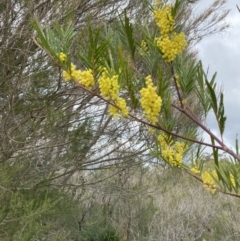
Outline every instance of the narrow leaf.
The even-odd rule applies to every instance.
[[[122,23],[127,38],[128,46],[130,50],[132,59],[134,58],[136,48],[134,39],[133,34],[133,28],[130,22],[128,16],[127,18],[126,9],[124,12],[124,23]]]

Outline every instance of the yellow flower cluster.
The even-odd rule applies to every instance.
[[[93,87],[95,83],[92,71],[91,69],[85,70],[84,71],[78,70],[76,68],[76,64],[75,66],[72,62],[70,65],[70,69],[68,71],[64,70],[62,71],[63,79],[64,77],[65,81],[69,81],[73,80],[80,83],[82,85],[87,88],[89,88]],[[64,53],[60,53],[59,55],[60,61],[64,62],[65,60],[66,62],[67,57]]]
[[[65,55],[62,51],[61,53],[58,54],[59,58],[62,63],[66,61],[67,59],[66,53]]]
[[[110,77],[106,69],[104,68],[102,72],[101,76],[100,76],[98,81],[101,94],[106,98],[106,99],[115,101],[118,99],[119,89],[118,79],[118,75],[113,75],[115,76]]]
[[[191,172],[195,174],[199,174],[200,172],[200,170],[196,167],[192,167],[191,170]]]
[[[156,91],[156,87],[153,86],[153,83],[150,75],[146,77],[146,88],[142,88],[140,91],[141,96],[140,103],[143,109],[144,113],[146,117],[152,124],[156,124],[158,120],[158,118],[160,111],[162,103],[162,101],[161,97],[157,95]]]
[[[177,141],[175,142],[170,139],[164,134],[160,134],[158,137],[158,142],[161,148],[162,157],[163,157],[165,161],[166,161],[172,166],[177,167],[181,167],[182,163],[183,156],[186,151],[188,148],[188,147],[185,143]]]
[[[109,106],[108,111],[110,115],[115,116],[119,114],[123,115],[124,117],[128,117],[129,111],[128,113],[128,108],[126,102],[123,98],[119,97],[119,92],[118,75],[113,75],[115,76],[110,77],[106,69],[104,68],[101,75],[98,80],[100,91],[103,97],[109,100],[113,101],[113,102],[118,108],[114,106]],[[74,80],[74,81],[79,83],[85,87],[88,88],[94,87],[95,83],[93,75],[92,70],[90,69],[83,71],[77,69],[75,64],[71,63],[70,66],[69,70],[64,70],[62,71],[62,75],[65,80],[65,81],[69,81]],[[62,52],[58,54],[59,59],[63,64],[67,59],[67,55]]]
[[[178,34],[173,32],[175,21],[171,13],[171,5],[166,5],[159,9],[155,9],[153,13],[154,18],[158,27],[160,28],[161,32],[161,37],[157,38],[156,37],[156,42],[157,46],[161,51],[166,62],[172,62],[176,57],[179,54],[184,50],[187,45],[187,42],[185,38],[185,34],[183,32]]]
[[[233,187],[236,187],[236,182],[234,177],[231,173],[230,176],[230,180]]]
[[[78,78],[76,79],[78,79],[80,84],[81,84],[87,88],[89,88],[93,87],[95,83],[92,71],[91,69],[87,69],[89,70],[81,71],[79,70]]]
[[[121,113],[124,117],[128,117],[129,111],[128,113],[128,108],[126,102],[123,98],[119,97],[119,92],[118,75],[113,75],[115,76],[110,77],[106,69],[104,68],[101,75],[98,80],[100,91],[104,98],[105,98],[114,102],[115,105],[121,109],[119,109],[110,105],[108,109],[109,114],[113,116],[116,116]]]
[[[168,35],[171,31],[172,32],[175,22],[173,16],[172,18],[171,9],[171,5],[165,5],[163,8],[159,9],[155,9],[153,13],[154,18],[158,27],[159,27],[161,31],[161,35],[164,36]]]
[[[190,170],[193,174],[200,174],[200,168],[199,168],[201,164],[199,163],[201,162],[199,158],[198,156],[195,161],[195,166],[194,164]]]
[[[124,117],[128,117],[129,111],[128,113],[128,108],[126,102],[123,98],[119,97],[115,102],[116,106],[117,106],[121,109],[121,113]],[[108,113],[113,116],[117,116],[118,115],[120,110],[117,108],[111,105],[110,105],[108,109]]]
[[[73,79],[73,75],[76,71],[76,66],[75,65],[71,63],[70,68],[70,70],[68,71],[63,70],[62,73],[63,77],[65,80],[66,81],[71,81]]]
[[[186,41],[184,33],[177,34],[175,32],[170,38],[169,36],[156,38],[157,44],[157,45],[162,52],[163,54],[163,58],[164,58],[166,62],[170,62],[174,60],[178,54],[179,54],[184,50],[187,45],[187,41]]]
[[[141,47],[140,51],[140,55],[143,56],[147,54],[148,56],[149,52],[149,51],[146,41],[142,40],[140,46]]]
[[[207,171],[206,171],[201,174],[202,182],[203,180],[203,185],[206,189],[212,193],[215,193],[216,191],[216,184],[214,178],[216,179],[218,178],[216,170],[213,170],[209,172]]]

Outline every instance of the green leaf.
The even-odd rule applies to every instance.
[[[171,14],[173,17],[174,18],[175,18],[179,8],[181,4],[181,1],[177,0],[176,0],[174,5],[171,10]]]
[[[217,98],[215,93],[215,89],[216,85],[214,81],[216,76],[216,73],[215,73],[211,81],[209,83],[207,79],[205,79],[205,80],[208,90],[209,95],[211,99],[211,105],[216,115],[218,109]]]
[[[125,22],[121,21],[124,31],[125,35],[126,36],[129,49],[130,50],[132,59],[134,59],[135,52],[136,48],[135,41],[133,35],[133,28],[130,22],[128,16],[127,18],[126,10],[124,10],[124,21]]]
[[[223,97],[223,93],[221,93],[220,96],[219,108],[217,112],[217,117],[219,126],[220,134],[222,135],[224,131],[225,127],[226,120],[227,118],[224,114],[224,110]]]
[[[205,117],[206,117],[208,112],[210,111],[211,107],[211,103],[207,88],[206,84],[206,80],[207,78],[205,73],[204,72],[201,61],[200,60],[196,67],[196,78],[197,82],[196,85],[193,90],[194,90],[203,108]]]
[[[71,46],[73,37],[76,35],[76,32],[74,32],[74,28],[72,24],[69,24],[67,27],[63,28],[58,24],[55,24],[54,27],[54,31],[56,34],[56,35],[60,41],[59,46],[60,44],[61,51],[67,53],[69,50]]]
[[[106,40],[102,34],[101,36],[101,29],[93,30],[89,25],[88,32],[88,43],[89,43],[87,47],[85,46],[81,47],[81,52],[78,56],[85,66],[94,70],[96,70],[106,62],[107,53],[109,54],[108,57],[108,62],[110,59],[110,62],[106,64],[112,66],[111,57],[111,52],[107,51],[108,49],[109,42],[111,37],[108,37]]]
[[[213,147],[212,149],[213,151],[214,162],[216,166],[219,166],[218,155],[218,149],[217,149]],[[211,142],[213,146],[215,145],[215,141],[213,137],[211,137]]]
[[[239,150],[238,137],[236,135],[235,146],[236,150],[236,154],[239,155]]]
[[[47,39],[43,30],[38,20],[36,19],[34,19],[31,23],[31,24],[36,31],[37,33],[37,39],[36,39],[39,45],[45,49],[49,52],[51,53],[51,49],[48,43]]]
[[[196,64],[194,60],[189,59],[189,57],[186,57],[178,56],[175,61],[177,73],[179,77],[179,82],[183,95],[185,98],[192,93],[193,89],[195,89],[196,85],[196,76],[198,68],[198,64]]]
[[[47,26],[44,30],[41,26],[39,22],[35,19],[31,24],[38,34],[36,39],[39,45],[47,51],[50,55],[56,59],[58,59],[58,53],[61,52],[68,53],[69,50],[71,46],[72,40],[71,42],[72,39],[75,35],[74,30],[72,25],[68,25],[64,30],[59,24],[55,24],[52,28],[48,27]]]

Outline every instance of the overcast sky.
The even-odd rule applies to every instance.
[[[240,5],[240,0],[227,0],[226,6],[231,9],[231,10],[226,20],[231,26],[226,33],[214,35],[203,39],[197,46],[199,53],[198,58],[202,60],[205,70],[210,67],[209,77],[215,72],[217,72],[217,82],[219,86],[224,91],[225,105],[225,112],[227,116],[227,120],[224,138],[226,144],[230,147],[235,145],[236,134],[240,134],[240,14],[236,8],[236,4]],[[216,133],[216,124],[214,121],[213,115],[210,114],[207,120],[207,124],[210,129]],[[201,2],[205,7],[207,2],[213,2],[208,0],[201,0]]]

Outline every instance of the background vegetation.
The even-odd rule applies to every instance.
[[[35,18],[44,26],[52,26],[57,23],[64,27],[73,24],[75,35],[71,52],[83,51],[96,56],[96,49],[88,52],[87,46],[91,37],[91,29],[104,29],[106,37],[112,35],[111,28],[119,28],[119,35],[111,40],[124,42],[126,37],[119,19],[124,20],[124,10],[134,24],[136,37],[139,47],[144,34],[141,30],[141,24],[147,24],[147,30],[153,35],[156,30],[149,8],[149,1],[116,1],[106,0],[84,1],[80,0],[72,1],[65,0],[55,1],[2,0],[0,4],[0,169],[0,241],[17,240],[83,240],[87,241],[173,240],[239,240],[239,204],[237,199],[217,194],[213,196],[208,193],[194,180],[187,177],[179,170],[170,169],[162,162],[157,162],[149,152],[149,147],[154,144],[149,134],[141,125],[127,120],[115,121],[109,116],[104,102],[90,95],[71,84],[64,82],[61,77],[61,70],[47,54],[36,45],[35,32],[31,24]],[[229,11],[221,9],[225,1],[218,0],[211,3],[207,12],[193,14],[197,1],[185,1],[179,21],[186,22],[184,30],[190,43],[187,53],[194,60],[196,54],[191,47],[205,36],[223,31],[228,27],[223,20]],[[133,72],[137,76],[145,75],[147,64],[142,62],[140,56],[133,63],[141,72]],[[125,54],[129,47],[126,42],[122,49],[112,49],[114,55],[121,51]],[[200,118],[205,118],[198,104],[191,101]],[[178,127],[180,132],[186,132],[187,120],[183,120],[183,125]],[[151,61],[149,68],[153,68],[158,59],[156,55]],[[172,116],[177,120],[182,117],[173,112]],[[81,67],[81,63],[76,59],[72,59]]]

